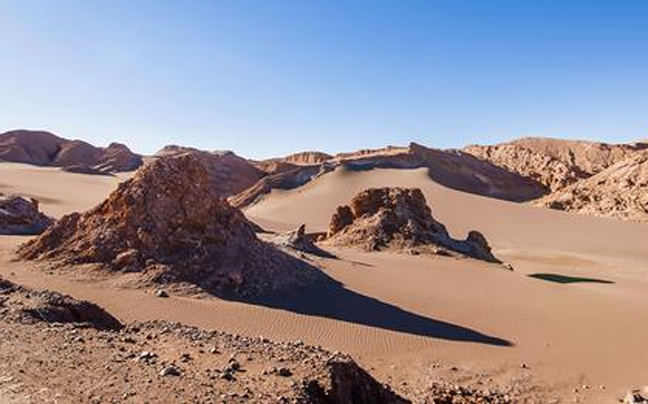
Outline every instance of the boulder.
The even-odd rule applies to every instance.
[[[303,252],[323,257],[332,258],[335,256],[321,249],[315,244],[310,236],[306,234],[305,228],[305,224],[303,224],[296,229],[276,236],[272,241],[274,244],[294,250]]]
[[[18,196],[7,196],[0,194],[0,234],[11,235],[9,234],[20,235],[32,235],[39,234],[52,224],[53,220],[40,211],[38,201],[32,198],[28,199]]]

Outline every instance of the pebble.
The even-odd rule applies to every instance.
[[[158,290],[155,292],[155,296],[159,298],[168,298],[169,296],[169,295],[166,291],[162,290]]]
[[[179,369],[172,365],[164,368],[160,371],[160,376],[180,376],[181,373]]]

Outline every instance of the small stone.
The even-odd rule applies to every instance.
[[[161,370],[160,375],[164,377],[169,376],[180,376],[181,373],[179,369],[172,365],[170,365]]]
[[[159,298],[168,298],[169,296],[169,295],[166,291],[162,290],[158,290],[155,292],[155,296]]]
[[[648,399],[641,395],[639,391],[635,390],[627,393],[623,401],[624,404],[641,404],[648,403]]]
[[[282,377],[288,377],[292,376],[292,371],[291,373],[290,369],[282,367],[277,370],[277,374]]]

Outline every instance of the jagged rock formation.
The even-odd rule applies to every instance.
[[[648,221],[648,151],[644,151],[617,163],[589,178],[580,181],[539,200],[538,205],[556,209],[600,216],[639,221]]]
[[[192,155],[198,159],[208,173],[213,187],[221,197],[229,197],[237,194],[249,188],[263,178],[266,174],[247,160],[230,151],[218,151],[212,152],[200,151],[196,149],[171,145],[165,147],[156,153],[154,157],[159,158],[176,157],[186,155]]]
[[[0,193],[0,234],[31,235],[39,234],[52,224],[53,220],[38,210],[39,206],[38,201],[33,198],[29,200],[18,196],[6,196]]]
[[[0,317],[11,320],[30,323],[37,322],[86,324],[100,330],[117,330],[122,328],[122,324],[114,317],[95,304],[85,301],[76,300],[68,296],[49,291],[34,291],[15,284],[0,277]]]
[[[364,191],[355,196],[348,206],[339,206],[332,218],[325,243],[337,246],[357,246],[369,251],[390,248],[419,253],[428,252],[452,255],[456,253],[492,262],[499,262],[493,255],[484,236],[476,231],[471,231],[466,240],[455,240],[451,238],[444,225],[434,219],[423,194],[419,189],[389,188],[373,188]]]
[[[268,294],[306,285],[319,274],[315,269],[259,240],[255,234],[255,228],[238,209],[232,207],[221,196],[221,190],[214,186],[213,177],[205,167],[201,156],[192,153],[159,159],[143,167],[129,180],[123,183],[102,204],[83,214],[75,213],[63,217],[40,236],[22,246],[18,252],[24,259],[44,259],[63,264],[76,264],[93,263],[112,271],[141,272],[143,280],[156,283],[179,282],[195,285],[213,294],[236,297]]]
[[[644,149],[648,148],[648,144],[609,144],[592,142],[542,138],[525,138],[514,141],[491,146],[483,146],[475,145],[466,147],[464,151],[511,171],[538,182],[547,188],[548,192],[556,191],[583,179],[588,178]]]
[[[323,257],[333,258],[334,256],[318,247],[313,241],[311,237],[305,233],[305,224],[301,224],[297,229],[280,234],[274,237],[272,241],[274,244],[294,250],[303,252]]]
[[[305,151],[296,153],[286,156],[283,160],[290,163],[302,165],[308,165],[319,164],[331,159],[333,156],[322,152],[314,151]]]
[[[0,134],[0,161],[5,161],[56,167],[85,166],[90,167],[102,172],[119,172],[136,170],[142,163],[142,157],[133,153],[124,145],[117,143],[111,143],[107,148],[99,148],[82,141],[63,139],[51,133],[42,131],[17,130]]]

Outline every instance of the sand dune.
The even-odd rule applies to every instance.
[[[25,164],[0,162],[0,192],[7,194],[15,194],[26,197],[32,197],[39,200],[41,207],[46,214],[57,217],[76,211],[84,211],[96,205],[102,201],[117,187],[118,183],[129,177],[131,173],[121,173],[114,176],[97,176],[81,174],[68,173],[52,167],[41,167]]]

